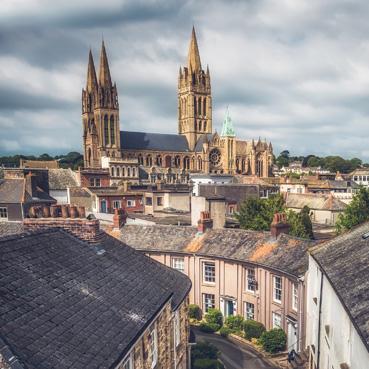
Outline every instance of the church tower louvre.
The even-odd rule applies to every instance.
[[[195,30],[193,27],[188,55],[187,66],[179,69],[178,88],[178,133],[186,136],[190,150],[194,149],[197,142],[202,134],[212,133],[212,107],[211,88],[209,67],[205,72],[202,68]]]
[[[83,129],[84,151],[84,166],[87,168],[101,168],[101,156],[116,157],[121,157],[120,146],[119,104],[116,84],[112,84],[109,66],[105,46],[103,41],[100,55],[99,78],[97,79],[93,58],[90,50],[89,57],[86,88],[82,92],[82,111]]]

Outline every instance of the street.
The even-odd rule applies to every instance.
[[[218,335],[204,333],[195,328],[193,330],[196,336],[196,342],[201,341],[207,341],[215,345],[221,353],[220,358],[227,369],[277,369],[263,359],[260,354],[247,345],[241,344],[235,341],[230,338],[226,339]]]

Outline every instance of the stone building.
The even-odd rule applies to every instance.
[[[272,145],[260,140],[252,141],[237,139],[228,110],[226,114],[220,134],[213,130],[211,81],[209,67],[204,70],[202,66],[195,32],[193,28],[189,49],[187,65],[179,68],[178,85],[178,134],[165,134],[124,131],[120,131],[119,108],[117,86],[112,83],[105,46],[103,41],[100,58],[99,77],[97,78],[91,50],[89,56],[86,87],[82,92],[82,108],[84,163],[85,168],[109,168],[111,176],[118,182],[120,180],[133,180],[143,173],[151,180],[160,179],[169,182],[182,182],[190,172],[209,173],[241,174],[268,177],[271,172],[272,158]]]
[[[0,264],[0,284],[3,288],[0,297],[0,368],[43,368],[64,369],[68,368],[165,369],[169,368],[188,369],[188,344],[189,328],[187,316],[188,296],[191,286],[190,280],[183,274],[162,265],[100,230],[98,219],[87,219],[83,217],[84,209],[62,206],[63,217],[58,216],[58,207],[43,208],[44,217],[28,218],[24,221],[24,233],[9,235],[9,227],[0,230],[0,258],[7,261]],[[122,224],[118,211],[114,219],[116,224]],[[19,224],[13,224],[13,231],[20,232]],[[7,236],[1,237],[2,230]]]

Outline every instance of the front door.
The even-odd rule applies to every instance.
[[[293,350],[294,349],[297,353],[297,323],[290,320],[287,320],[287,337],[288,339],[287,344],[288,350],[289,352]]]
[[[106,200],[101,200],[101,212],[103,213],[107,213],[107,205]]]
[[[230,300],[226,300],[226,316],[233,316],[234,314],[234,301]]]

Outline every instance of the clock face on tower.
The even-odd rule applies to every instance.
[[[216,149],[211,150],[210,155],[209,153],[209,157],[210,163],[214,166],[218,166],[220,163],[221,158],[221,154],[219,150],[215,148]]]

